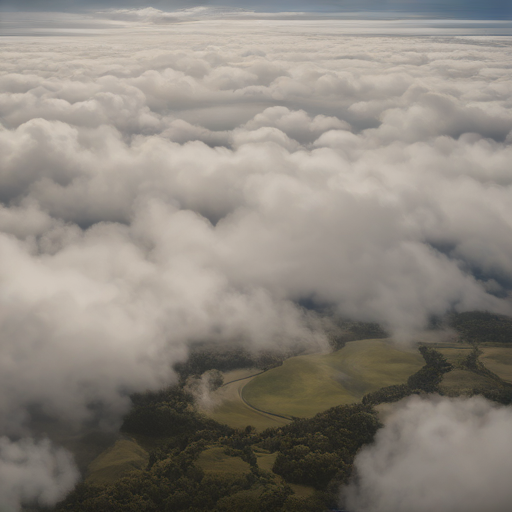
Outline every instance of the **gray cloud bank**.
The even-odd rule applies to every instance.
[[[512,442],[509,435],[512,418],[512,410],[508,408],[498,408],[482,398],[476,397],[467,400],[439,398],[435,400],[415,398],[410,399],[397,410],[377,434],[375,444],[362,450],[356,458],[355,464],[358,480],[344,490],[348,510],[356,512],[430,512],[435,510],[441,512],[475,512],[483,510],[503,512],[510,510],[512,491],[510,484],[510,474],[512,470]]]
[[[116,424],[129,405],[128,393],[162,386],[172,381],[172,364],[185,359],[191,341],[233,340],[257,350],[300,342],[324,348],[327,340],[316,316],[296,306],[304,298],[329,305],[345,316],[380,322],[402,337],[425,326],[431,315],[477,308],[509,313],[512,275],[511,129],[510,37],[422,38],[354,37],[344,34],[334,22],[210,22],[118,29],[101,37],[4,38],[1,50],[0,139],[0,433],[28,435],[33,412],[79,424],[97,419],[105,426]]]

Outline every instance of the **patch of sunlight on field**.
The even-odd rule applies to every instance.
[[[89,466],[86,482],[93,484],[110,484],[132,471],[142,469],[146,467],[148,463],[149,456],[147,452],[135,442],[127,439],[115,441],[116,443],[98,456]]]
[[[300,417],[309,417],[333,406],[352,403],[360,400],[364,394],[390,385],[405,383],[408,377],[421,368],[425,362],[418,352],[399,347],[386,340],[361,340],[347,343],[341,350],[330,354],[318,354],[294,357],[287,360],[279,367],[253,378],[243,389],[243,397],[251,405],[262,410],[284,415]]]
[[[483,352],[479,359],[488,369],[505,381],[512,383],[512,348],[504,347],[481,347],[482,352]]]
[[[207,449],[202,452],[197,461],[197,466],[201,468],[204,472],[231,474],[250,473],[250,465],[239,457],[233,457],[225,453],[225,448],[216,446]]]

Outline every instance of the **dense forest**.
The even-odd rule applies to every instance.
[[[360,404],[332,408],[310,419],[298,419],[286,426],[267,430],[258,434],[250,426],[243,430],[235,430],[206,418],[193,410],[191,396],[177,386],[158,393],[149,393],[133,396],[133,409],[126,419],[122,428],[124,434],[134,436],[141,444],[152,448],[148,465],[145,469],[132,473],[111,485],[97,486],[83,483],[57,507],[57,511],[95,512],[148,511],[189,512],[216,511],[220,512],[259,511],[322,511],[336,506],[337,488],[350,477],[353,459],[359,447],[372,440],[380,424],[372,407]],[[240,458],[248,464],[248,471],[240,474],[207,473],[196,464],[199,455],[210,446],[222,447],[228,456]],[[272,472],[260,469],[257,464],[255,450],[277,454]],[[287,483],[307,484],[316,490],[308,497],[297,497]]]
[[[472,343],[497,343],[512,344],[512,318],[508,316],[496,314],[485,311],[469,311],[471,312],[455,313],[450,316],[447,323],[458,332],[461,341]]]

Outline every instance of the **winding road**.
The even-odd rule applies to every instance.
[[[259,408],[253,405],[245,399],[243,395],[243,391],[245,386],[242,386],[238,391],[239,396],[243,403],[250,409],[258,413],[273,417],[276,417],[290,421],[294,419],[293,417],[278,414],[268,411]],[[224,383],[221,387],[231,384],[235,382],[251,379],[254,377],[266,372],[267,370],[262,371],[242,378],[237,379]]]

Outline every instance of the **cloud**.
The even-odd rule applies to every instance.
[[[105,428],[115,427],[129,407],[129,394],[174,383],[173,364],[186,359],[190,344],[199,341],[230,341],[255,351],[300,343],[322,349],[328,344],[321,320],[299,303],[327,304],[340,315],[382,323],[405,341],[434,315],[477,308],[510,313],[512,208],[510,201],[511,128],[509,57],[502,38],[433,38],[353,37],[334,22],[274,22],[270,25],[240,20],[174,24],[170,27],[136,22],[117,25],[102,37],[8,38],[2,50],[0,161],[0,433],[11,436],[30,435],[36,412],[75,426],[93,422]]]
[[[51,506],[64,497],[74,486],[78,480],[79,474],[72,460],[72,456],[62,448],[55,448],[47,439],[37,442],[30,438],[25,438],[14,442],[5,437],[0,437],[0,507],[3,512],[17,512],[21,510],[23,505],[37,505],[45,507]]]
[[[498,407],[479,397],[464,400],[442,398],[424,399],[413,397],[397,407],[377,435],[374,444],[363,449],[355,459],[356,477],[354,482],[343,490],[347,508],[355,512],[407,512],[411,510],[422,512],[437,510],[441,512],[478,511],[485,509],[495,512],[504,512],[509,509],[512,492],[508,479],[512,466],[512,445],[509,434],[512,411],[509,407]]]

